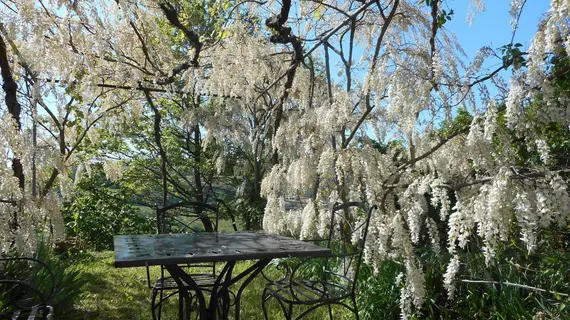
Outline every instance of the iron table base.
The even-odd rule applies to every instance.
[[[272,259],[262,259],[232,278],[233,271],[236,261],[231,261],[227,262],[222,270],[219,274],[213,288],[206,290],[202,289],[179,265],[165,265],[165,267],[180,287],[179,320],[190,320],[192,308],[192,299],[197,299],[199,320],[203,320],[228,319],[230,309],[231,305],[230,301],[229,287],[246,278],[235,294],[235,319],[239,320],[240,304],[241,294],[246,287],[264,268]],[[195,295],[190,294],[189,290],[185,288],[184,283],[188,284]],[[209,305],[206,302],[205,293],[210,293],[210,298]]]

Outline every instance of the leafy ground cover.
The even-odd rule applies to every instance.
[[[76,266],[81,269],[87,282],[84,289],[71,310],[60,311],[57,318],[79,320],[152,319],[149,303],[151,290],[147,287],[145,268],[132,268],[116,269],[113,265],[114,260],[112,251],[105,251],[101,252],[87,252],[76,257]],[[241,313],[241,319],[264,319],[260,301],[265,279],[258,277],[249,285],[242,296]],[[278,306],[272,303],[269,307],[269,319],[282,319]],[[316,311],[305,319],[328,319],[327,308]],[[352,316],[342,309],[333,308],[335,319],[352,319]],[[236,273],[248,267],[249,263],[241,263],[236,266]],[[151,279],[157,277],[159,270],[155,268],[151,273]],[[170,305],[169,310],[174,311],[176,306]],[[173,319],[172,312],[165,319]]]

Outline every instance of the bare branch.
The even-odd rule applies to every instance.
[[[544,289],[527,285],[515,283],[504,281],[506,282],[501,282],[489,280],[476,280],[462,279],[461,282],[471,284],[483,284],[504,285],[509,286],[516,287],[533,291],[536,291],[545,293],[549,293],[565,297],[570,297],[570,294],[563,293]]]

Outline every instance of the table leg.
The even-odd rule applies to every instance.
[[[213,287],[212,290],[209,309],[215,314],[218,309],[220,298],[222,303],[220,313],[220,319],[227,319],[229,315],[229,297],[228,299],[229,292],[228,285],[225,283],[230,283],[234,266],[235,266],[235,261],[227,262],[222,270],[218,275]]]
[[[180,288],[180,294],[186,302],[186,319],[189,319],[191,310],[191,297],[188,291],[182,283],[186,282],[192,290],[196,292],[196,296],[198,300],[199,308],[200,320],[214,320],[218,317],[217,312],[220,300],[222,298],[222,306],[220,311],[220,315],[222,320],[228,319],[230,306],[228,297],[230,286],[245,278],[244,282],[240,286],[235,297],[235,319],[239,320],[240,316],[240,302],[242,293],[246,287],[264,268],[271,260],[268,259],[264,260],[260,260],[233,278],[232,273],[235,265],[234,261],[227,262],[217,278],[211,293],[210,303],[207,308],[206,305],[203,291],[189,275],[183,271],[183,269],[176,265],[169,265],[165,266]]]
[[[260,273],[271,260],[260,260],[226,283],[227,282],[223,282],[226,289],[230,286],[236,283],[247,276],[247,277],[239,288],[237,293],[235,297],[235,320],[239,320],[240,316],[240,303],[241,295],[246,286]]]
[[[201,289],[191,277],[186,273],[183,270],[180,266],[176,265],[165,265],[165,267],[178,285],[181,298],[180,300],[185,300],[186,311],[179,315],[179,319],[181,320],[185,319],[190,320],[191,310],[192,298],[189,293],[184,284],[184,282],[188,284],[193,291],[195,291],[198,300],[200,319],[203,320],[216,319],[209,316],[206,307],[204,295]],[[182,301],[179,301],[179,312],[183,309]]]

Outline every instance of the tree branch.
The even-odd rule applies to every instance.
[[[194,47],[195,51],[194,56],[191,62],[192,66],[198,66],[198,61],[201,49],[203,45],[200,41],[199,35],[182,24],[178,16],[177,10],[169,3],[160,3],[159,6],[162,11],[169,22],[174,26],[181,30],[189,41],[190,45]]]
[[[548,293],[565,297],[570,297],[570,295],[568,294],[544,289],[527,285],[515,283],[504,281],[506,282],[501,282],[489,280],[476,280],[462,279],[461,282],[471,284],[486,284],[501,285],[505,285],[535,291],[541,292]]]

